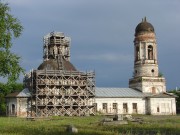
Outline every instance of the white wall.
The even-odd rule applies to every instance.
[[[26,117],[27,115],[27,106],[28,108],[27,103],[27,98],[19,98],[13,97],[15,98],[7,98],[6,101],[6,108],[7,106],[6,110],[7,108],[6,113],[7,111],[6,115],[9,116],[13,116]],[[12,110],[12,107],[13,103],[15,106],[15,111],[13,114]]]
[[[97,98],[96,96],[95,101],[96,105],[97,103],[97,111],[102,113],[106,113],[104,109],[103,111],[103,105],[101,104],[106,103],[107,103],[107,109],[108,107],[107,112],[108,114],[113,113],[115,113],[115,110],[113,110],[113,103],[117,103],[117,113],[120,114],[124,114],[123,109],[123,103],[127,103],[128,109],[127,115],[128,114],[133,114],[133,105],[131,104],[136,103],[137,103],[137,114],[146,114],[146,110],[145,99],[141,98]]]
[[[149,108],[150,114],[155,115],[176,115],[176,102],[175,98],[150,98],[149,101],[149,105],[150,103]]]
[[[22,117],[27,117],[27,109],[28,107],[27,102],[27,98],[17,98],[17,104],[18,102],[17,107],[17,116]]]

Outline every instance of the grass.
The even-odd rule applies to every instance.
[[[131,122],[130,121],[128,125],[103,125],[99,122],[104,118],[104,116],[100,116],[78,117],[53,117],[49,120],[50,119],[38,119],[34,121],[23,119],[25,118],[7,117],[0,117],[0,135],[54,135],[70,135],[70,134],[66,132],[66,129],[67,125],[73,125],[78,128],[79,133],[78,131],[77,135],[176,135],[180,134],[180,116],[160,116],[140,115],[136,115],[132,117],[143,119],[143,124],[140,124],[135,122]]]

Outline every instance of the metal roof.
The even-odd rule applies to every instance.
[[[23,89],[21,92],[16,92],[8,94],[6,97],[8,98],[21,97],[30,97],[31,95],[28,88]]]
[[[179,96],[177,96],[172,93],[171,93],[163,92],[165,93],[152,94],[153,93],[147,94],[145,95],[149,98],[177,98]]]
[[[102,98],[103,97],[107,97],[105,98],[110,97],[114,97],[114,98],[116,97],[129,98],[127,97],[131,98],[135,98],[133,97],[137,98],[139,97],[140,98],[145,97],[145,95],[141,92],[134,89],[128,88],[107,88],[109,87],[104,88],[100,87],[96,87],[95,92],[96,97]]]
[[[30,97],[31,95],[28,88],[26,88],[22,90],[17,96],[18,97]]]

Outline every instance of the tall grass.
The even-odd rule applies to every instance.
[[[133,117],[139,117],[144,120],[143,124],[142,124],[131,122],[130,121],[128,125],[111,125],[107,126],[101,124],[100,122],[104,117],[105,116],[101,116],[79,117],[52,117],[49,119],[38,119],[34,121],[28,120],[23,118],[9,117],[0,117],[0,135],[54,135],[70,135],[70,133],[67,133],[66,130],[67,125],[73,125],[78,128],[79,133],[78,131],[77,135],[176,135],[180,134],[180,116],[148,116],[138,115]]]

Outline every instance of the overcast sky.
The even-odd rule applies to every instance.
[[[134,59],[133,44],[135,28],[146,15],[148,21],[153,25],[155,29],[158,46],[158,57],[159,71],[165,76],[167,83],[167,89],[173,89],[176,87],[180,87],[180,10],[180,0],[3,0],[8,2],[11,9],[11,13],[20,20],[24,28],[22,35],[19,39],[14,40],[14,44],[12,51],[22,57],[21,61],[21,65],[25,68],[27,72],[31,69],[36,69],[42,62],[43,36],[53,31],[63,32],[67,36],[71,37],[71,63],[79,70],[84,71],[95,70],[96,74],[96,86],[101,87],[128,87],[128,82],[133,73],[133,61]]]

